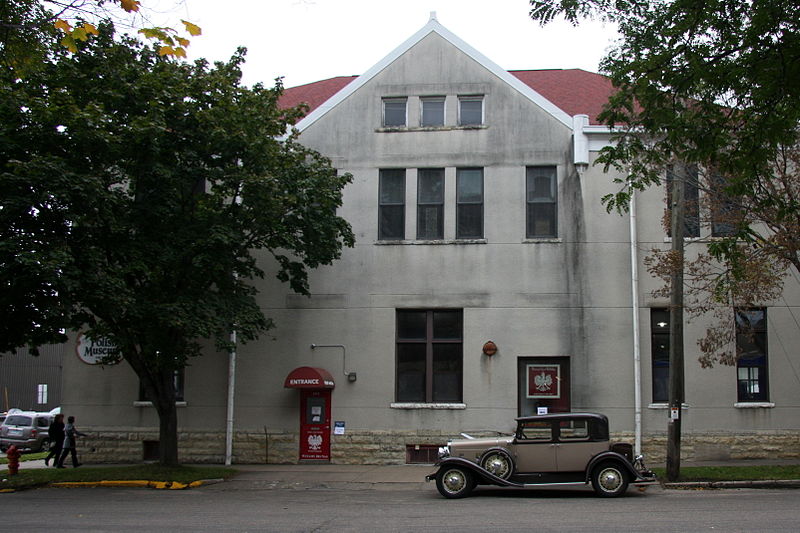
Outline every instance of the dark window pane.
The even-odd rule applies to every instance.
[[[397,348],[398,357],[397,368],[397,400],[401,402],[425,402],[425,385],[426,349],[425,344],[399,344]]]
[[[406,122],[406,99],[396,99],[390,100],[388,99],[383,101],[384,113],[384,126],[405,126]]]
[[[528,220],[527,237],[552,237],[556,236],[556,206],[553,204],[540,204],[532,203],[528,205]]]
[[[422,110],[421,125],[427,127],[444,125],[444,115],[445,103],[444,98],[425,98],[421,100]]]
[[[767,334],[767,317],[765,309],[737,309],[735,315],[737,333],[736,337],[738,358],[737,363],[737,394],[739,402],[764,401],[769,401],[768,386],[768,357]]]
[[[404,216],[405,206],[401,205],[397,206],[390,205],[380,207],[379,236],[380,239],[393,240],[400,240],[404,238]]]
[[[443,202],[444,194],[444,169],[420,169],[418,172],[418,202],[422,204],[437,203]]]
[[[528,172],[527,179],[527,196],[528,202],[544,201],[549,202],[555,200],[554,189],[554,175],[549,174],[543,174],[535,172]],[[534,169],[539,172],[543,171],[539,169]]]
[[[380,171],[380,184],[379,199],[381,204],[403,204],[405,201],[405,169],[386,169]]]
[[[426,325],[426,311],[397,311],[397,317],[398,339],[407,340],[411,339],[416,340],[425,340],[427,328]]]
[[[417,239],[442,239],[443,235],[444,224],[443,220],[444,210],[443,202],[444,196],[444,169],[420,169],[418,173],[418,206]]]
[[[442,239],[444,226],[443,221],[443,206],[441,205],[421,205],[418,207],[417,236],[418,239]]]
[[[460,204],[457,208],[457,226],[456,237],[460,239],[471,238],[483,238],[483,204]]]
[[[650,310],[651,316],[651,325],[652,391],[652,402],[668,402],[669,396],[669,309],[654,308]]]
[[[457,201],[460,203],[479,203],[483,202],[483,173],[482,169],[458,169],[457,174]]]
[[[460,402],[462,399],[462,386],[461,382],[462,376],[462,356],[460,344],[433,344],[433,402]]]
[[[478,125],[482,124],[482,105],[483,103],[481,98],[463,98],[459,100],[459,125]]]
[[[700,233],[699,205],[698,171],[696,166],[687,166],[685,170],[684,197],[684,238],[699,237]],[[671,205],[671,198],[672,184],[676,178],[676,171],[671,165],[667,171],[667,206]],[[671,235],[670,230],[667,235]]]
[[[462,339],[462,311],[433,311],[433,338],[441,340]]]

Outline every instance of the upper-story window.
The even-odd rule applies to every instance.
[[[379,173],[379,240],[401,240],[405,238],[405,169],[381,169]]]
[[[557,174],[555,166],[544,166],[542,167],[526,167],[526,238],[557,238]]]
[[[684,237],[689,238],[696,238],[700,236],[700,209],[698,175],[698,168],[694,165],[682,165],[681,167],[671,166],[667,169],[666,179],[667,187],[667,206],[671,206],[672,188],[672,183],[677,179],[684,179]],[[671,232],[668,228],[668,236],[671,236]]]
[[[445,97],[441,96],[435,97],[421,97],[420,100],[421,112],[420,121],[420,125],[424,127],[430,127],[443,126],[445,117]]]
[[[382,98],[383,108],[383,126],[390,127],[402,127],[407,125],[407,98]]]
[[[444,235],[444,169],[418,169],[418,202],[417,239],[429,240],[442,239]]]
[[[473,96],[459,96],[458,99],[459,106],[458,113],[458,123],[460,126],[473,125],[480,125],[484,123],[483,110],[483,95],[475,95]]]
[[[456,212],[456,239],[478,239],[483,238],[483,200],[484,196],[483,173],[483,168],[458,168],[456,176],[456,195],[457,199]]]

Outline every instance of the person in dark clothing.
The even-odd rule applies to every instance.
[[[65,435],[63,443],[63,450],[57,465],[57,468],[64,468],[63,462],[68,454],[71,454],[73,467],[76,468],[82,465],[77,460],[76,443],[76,436],[85,436],[85,434],[78,431],[74,426],[75,416],[69,416],[64,431]]]
[[[45,465],[49,466],[49,459],[54,459],[54,466],[57,466],[63,447],[63,443],[65,435],[65,425],[63,421],[64,415],[62,414],[57,414],[51,423],[48,429],[48,433],[50,442],[50,449],[48,454],[45,459]]]

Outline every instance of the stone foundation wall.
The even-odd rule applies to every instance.
[[[800,459],[800,431],[775,431],[737,434],[692,434],[682,436],[681,461],[721,461],[751,459]],[[349,431],[343,435],[332,435],[331,452],[331,464],[405,464],[407,445],[443,445],[449,440],[461,436],[421,430],[417,431]],[[151,431],[113,429],[98,431],[87,431],[87,436],[80,439],[78,449],[81,460],[90,463],[136,463],[157,458],[145,456],[147,451],[153,452],[155,444],[145,445],[158,442],[158,433],[155,429]],[[291,432],[269,431],[265,432],[235,432],[233,443],[233,464],[293,464],[298,462],[299,434]],[[225,457],[225,434],[220,432],[180,432],[179,437],[179,460],[183,463],[223,464]],[[664,466],[666,451],[666,435],[648,435],[643,438],[643,451],[648,466]],[[612,435],[612,441],[633,442],[633,433],[618,433]]]

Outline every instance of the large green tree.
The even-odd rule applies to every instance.
[[[654,272],[667,278],[669,268],[687,268],[700,314],[722,305],[728,332],[733,319],[731,307],[763,304],[780,293],[784,273],[793,268],[800,273],[800,74],[800,20],[796,2],[789,0],[531,0],[531,16],[543,25],[560,16],[577,25],[584,18],[604,19],[616,26],[620,37],[601,63],[601,71],[608,75],[617,89],[599,119],[616,130],[615,143],[603,149],[597,162],[620,172],[619,189],[603,198],[608,209],[627,210],[631,193],[661,182],[669,165],[680,163],[698,169],[697,180],[691,185],[702,190],[704,204],[695,216],[704,217],[711,226],[723,220],[728,231],[707,242],[706,253],[688,267],[665,255],[653,263]],[[722,336],[712,334],[701,344],[703,364],[735,361]]]
[[[134,369],[159,415],[161,464],[178,463],[174,375],[199,353],[202,339],[213,339],[220,350],[229,348],[229,333],[235,328],[241,341],[252,339],[272,326],[258,306],[252,280],[272,270],[298,293],[308,293],[307,270],[334,261],[354,240],[349,224],[335,214],[350,174],[339,175],[326,158],[296,143],[286,130],[302,113],[302,109],[280,109],[277,104],[282,88],[242,87],[240,80],[244,51],[238,51],[228,63],[183,63],[161,57],[157,50],[124,38],[115,40],[111,26],[104,26],[97,37],[78,43],[74,55],[56,44],[45,64],[21,79],[6,70],[0,83],[0,226],[0,351],[64,339],[64,329],[81,329],[94,337],[106,336],[121,349],[119,355]],[[267,251],[275,260],[255,260]]]
[[[598,18],[616,24],[620,38],[601,63],[601,71],[609,76],[617,90],[600,119],[610,126],[621,126],[616,145],[605,149],[600,161],[626,173],[625,186],[642,188],[659,182],[667,165],[675,161],[712,167],[730,179],[731,193],[748,195],[773,178],[773,167],[785,148],[797,146],[800,135],[800,26],[796,2],[789,0],[531,0],[531,16],[544,25],[559,15],[576,24],[583,18]],[[610,207],[625,208],[630,189],[626,187],[620,194],[606,198]],[[786,206],[797,211],[797,204]]]

